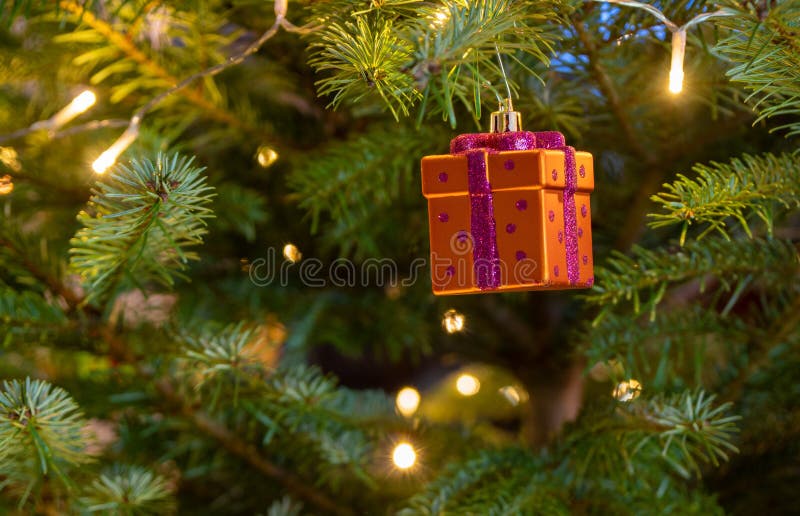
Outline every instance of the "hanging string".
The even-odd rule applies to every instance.
[[[504,84],[505,84],[507,95],[507,100],[510,106],[512,95],[510,84],[506,73],[501,53],[500,53],[498,44],[495,42],[496,53]],[[502,99],[500,99],[498,94],[498,100],[502,105]]]

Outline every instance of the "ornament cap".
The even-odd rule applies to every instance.
[[[506,98],[499,103],[499,110],[491,113],[490,126],[490,132],[494,133],[515,132],[522,131],[521,114],[514,110],[511,98]]]

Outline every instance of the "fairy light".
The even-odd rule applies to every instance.
[[[419,406],[421,399],[419,392],[414,387],[405,387],[398,392],[396,398],[396,406],[398,411],[405,417],[409,417],[415,413]]]
[[[629,380],[621,382],[615,387],[612,394],[616,400],[623,402],[627,402],[637,398],[640,395],[642,387],[639,381],[635,379],[629,379]]]
[[[473,375],[466,373],[459,376],[456,381],[456,389],[462,396],[469,397],[478,393],[480,389],[480,381]]]
[[[78,95],[67,105],[47,120],[39,121],[31,125],[30,130],[42,130],[55,131],[67,124],[75,118],[88,110],[96,103],[97,99],[95,93],[90,90],[85,90]]]
[[[392,460],[397,469],[406,470],[410,468],[416,463],[416,452],[411,444],[405,442],[401,442],[395,446],[392,455]]]
[[[286,260],[292,263],[296,263],[302,258],[302,254],[299,250],[294,244],[289,243],[284,246],[283,251],[283,255]]]
[[[666,28],[672,33],[672,54],[668,88],[671,93],[678,94],[682,92],[684,77],[683,65],[686,43],[687,31],[690,27],[712,18],[737,15],[735,11],[729,8],[723,8],[716,11],[702,13],[696,16],[683,25],[679,26],[667,18],[662,11],[652,5],[634,0],[593,0],[599,2],[621,5],[646,11],[663,23]],[[615,42],[620,46],[622,37]]]
[[[671,67],[669,75],[669,91],[674,94],[679,94],[683,88],[684,73],[683,68],[687,33],[682,29],[672,33],[672,50]]]
[[[465,316],[452,308],[444,313],[442,321],[442,325],[446,332],[450,334],[461,332],[465,326]]]
[[[138,126],[131,126],[105,151],[92,163],[92,168],[96,174],[104,174],[110,167],[114,165],[119,157],[136,139],[138,135]]]
[[[45,122],[48,129],[55,130],[65,125],[75,118],[89,109],[96,103],[97,99],[95,93],[89,90],[85,90],[77,96],[66,106]]]
[[[264,145],[259,147],[257,155],[257,160],[260,166],[264,168],[268,168],[269,167],[276,162],[279,157],[278,153],[272,148],[268,146]]]

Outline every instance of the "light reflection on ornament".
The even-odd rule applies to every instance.
[[[513,406],[516,406],[523,402],[527,401],[528,397],[527,392],[523,389],[519,387],[513,385],[509,385],[500,388],[498,392]]]
[[[409,417],[415,413],[419,406],[421,397],[418,391],[412,387],[405,387],[398,392],[396,398],[396,406],[399,412],[405,417]]]
[[[626,402],[631,401],[640,395],[642,388],[640,382],[635,379],[629,379],[618,384],[614,389],[612,394],[617,401]]]
[[[0,177],[0,195],[5,195],[9,194],[13,191],[14,187],[11,175],[5,175]]]
[[[451,334],[463,331],[465,324],[465,316],[452,308],[444,313],[442,321],[442,325],[447,333]]]
[[[302,258],[302,254],[299,250],[294,244],[289,243],[284,246],[283,251],[283,255],[286,260],[292,263],[296,263]]]
[[[416,453],[412,445],[406,442],[402,442],[395,446],[392,455],[392,459],[395,466],[399,469],[406,470],[412,467],[416,462]]]
[[[478,393],[480,389],[480,381],[473,375],[466,373],[459,376],[456,381],[456,390],[462,395],[467,397],[472,396]]]

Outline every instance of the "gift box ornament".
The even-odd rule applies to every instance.
[[[460,135],[451,141],[449,155],[426,156],[421,161],[423,194],[428,201],[431,259],[431,274],[434,294],[441,295],[530,290],[550,290],[592,287],[593,275],[590,194],[594,187],[592,155],[566,145],[564,137],[560,132],[530,132],[521,130],[519,113],[513,111],[510,100],[506,100],[492,116],[491,132]]]

